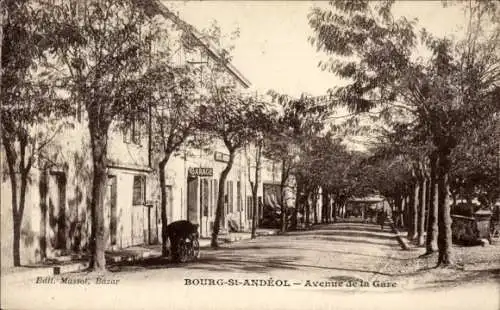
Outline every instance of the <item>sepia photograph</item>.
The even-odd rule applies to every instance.
[[[0,0],[0,208],[0,310],[62,309],[103,310],[182,309],[286,309],[450,309],[500,310],[500,2],[496,0],[335,0],[331,1],[255,0]]]

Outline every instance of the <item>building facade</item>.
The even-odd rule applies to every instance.
[[[90,206],[92,183],[92,166],[90,140],[85,115],[78,115],[69,121],[75,125],[70,128],[63,128],[56,138],[45,149],[46,160],[41,160],[31,169],[26,196],[26,204],[21,226],[21,264],[31,264],[58,256],[85,252],[88,248],[91,229]],[[104,206],[106,238],[108,251],[131,246],[161,242],[160,191],[157,172],[152,159],[146,126],[132,124],[124,130],[115,123],[110,130],[108,145],[108,179]],[[167,217],[169,222],[184,219],[200,225],[200,234],[204,237],[210,236],[214,220],[220,174],[227,162],[228,153],[219,141],[209,150],[187,149],[172,157],[166,167]],[[242,149],[237,155],[234,166],[227,178],[225,201],[222,223],[223,231],[246,230],[250,227],[252,199],[249,181],[249,163]],[[10,181],[6,165],[2,161],[1,202],[2,266],[12,266],[13,229]],[[199,40],[198,51],[181,51],[175,55],[179,64],[195,57],[199,57],[207,61],[218,61],[217,51],[209,42],[205,42],[195,30],[161,5],[158,14],[169,22],[177,24],[184,31],[191,31]],[[227,75],[243,88],[248,88],[249,82],[230,64],[226,64]],[[261,183],[279,182],[278,173],[264,172]],[[257,195],[262,196],[262,184]],[[171,38],[171,44],[180,44]],[[3,154],[0,159],[5,160]]]

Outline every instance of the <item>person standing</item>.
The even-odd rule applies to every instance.
[[[381,226],[381,230],[385,229],[384,228],[385,218],[386,217],[385,210],[382,210],[377,213],[377,223]]]

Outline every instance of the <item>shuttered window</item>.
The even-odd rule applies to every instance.
[[[237,211],[241,212],[242,210],[242,204],[241,187],[241,182],[239,181],[237,181],[237,190],[236,188],[237,194]]]
[[[213,179],[212,181],[213,185],[212,184],[213,196],[213,201],[212,208],[210,212],[211,216],[215,217],[216,207],[217,209],[218,191],[218,183],[217,179]]]
[[[146,182],[146,177],[142,175],[136,175],[135,177],[134,175],[133,186],[133,205],[142,205],[145,203],[145,199],[146,193],[145,194]]]
[[[253,211],[253,196],[247,196],[247,217],[248,219],[252,219]]]
[[[229,181],[228,184],[228,211],[229,213],[233,213],[234,211],[234,198],[233,181]]]

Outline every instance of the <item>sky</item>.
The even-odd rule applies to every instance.
[[[347,83],[329,72],[322,71],[318,66],[319,60],[327,60],[328,56],[323,52],[319,52],[308,42],[308,38],[312,33],[307,16],[313,6],[327,7],[328,1],[243,1],[229,0],[227,1],[179,1],[169,2],[169,7],[178,13],[180,17],[200,30],[207,28],[216,20],[223,32],[228,34],[239,28],[240,36],[234,43],[233,64],[252,84],[250,91],[264,94],[271,89],[279,93],[297,97],[304,93],[315,96],[324,95],[329,88],[340,86]],[[427,28],[430,32],[438,36],[460,35],[464,17],[460,6],[442,7],[441,1],[409,1],[397,1],[392,12],[397,16],[404,16],[409,19],[417,18],[420,26]],[[366,151],[373,136],[344,136],[344,142],[350,150]],[[331,122],[341,122],[348,113],[343,107],[336,110],[336,120]]]
[[[293,96],[299,96],[302,92],[314,95],[322,95],[330,88],[345,83],[331,73],[322,71],[318,66],[318,61],[328,59],[324,52],[318,52],[306,39],[313,33],[308,24],[307,16],[312,6],[326,6],[328,2],[318,1],[176,1],[170,4],[180,17],[200,30],[209,27],[213,20],[217,21],[223,32],[229,33],[238,28],[241,36],[235,43],[233,63],[238,69],[252,84],[252,90],[264,93],[270,89]],[[394,14],[418,19],[420,23],[437,35],[453,34],[459,30],[458,24],[463,20],[463,14],[458,7],[443,9],[439,1],[404,1],[396,3]]]

